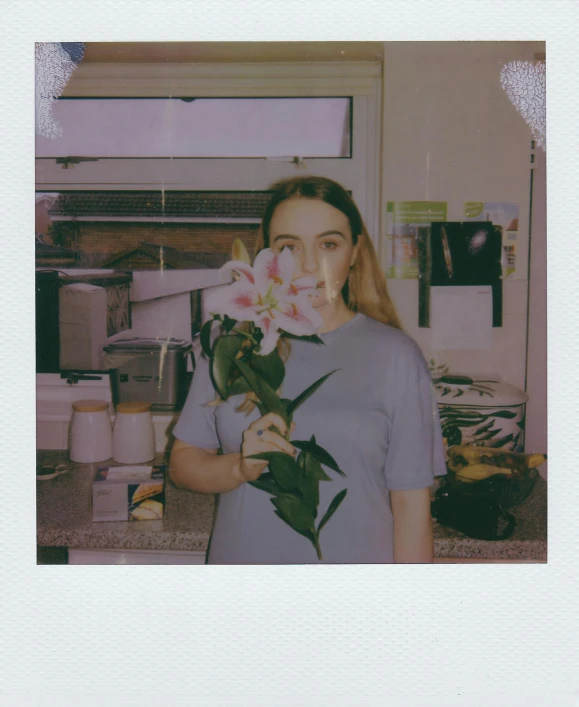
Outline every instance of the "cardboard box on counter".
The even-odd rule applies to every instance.
[[[162,519],[164,514],[165,496],[165,465],[149,466],[141,465],[137,466],[103,466],[99,468],[92,486],[92,522],[105,521],[152,520]]]

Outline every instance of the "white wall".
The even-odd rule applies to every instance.
[[[545,51],[542,42],[452,42],[384,43],[384,89],[382,206],[385,211],[387,201],[418,200],[448,201],[448,220],[462,221],[464,201],[514,202],[519,206],[518,279],[503,281],[503,327],[493,329],[490,349],[480,350],[450,350],[444,354],[454,372],[499,373],[505,381],[524,389],[527,327],[527,282],[530,152],[531,132],[500,86],[500,70],[505,63],[516,60],[533,61],[535,52]],[[408,333],[416,339],[427,356],[433,355],[430,329],[418,329],[418,280],[390,280],[390,290]],[[383,212],[381,221],[384,234],[385,218]]]

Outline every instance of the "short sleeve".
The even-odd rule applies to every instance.
[[[209,373],[209,360],[200,353],[197,357],[195,369],[189,392],[173,433],[176,438],[191,446],[207,449],[219,449],[220,444],[216,429],[215,414],[215,406],[209,405],[216,397]]]
[[[396,379],[388,448],[384,472],[387,486],[391,490],[414,490],[432,485],[434,477],[446,474],[445,456],[439,414],[430,374],[421,353],[416,349],[404,353],[399,360]]]

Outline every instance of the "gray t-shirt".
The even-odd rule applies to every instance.
[[[309,440],[314,433],[317,442],[331,454],[345,473],[345,478],[325,468],[332,481],[320,481],[319,522],[333,497],[342,489],[348,488],[347,497],[319,534],[324,563],[387,563],[393,561],[393,526],[389,490],[412,490],[431,486],[434,476],[446,474],[440,423],[428,368],[417,344],[404,333],[359,313],[343,326],[321,336],[324,345],[293,339],[281,392],[284,398],[293,398],[326,373],[339,368],[294,414],[295,429],[291,439]],[[247,484],[221,495],[211,540],[208,562],[214,564],[298,564],[319,562],[310,541],[296,532],[275,515],[270,495]],[[174,431],[176,437],[189,445],[207,449],[222,449],[224,453],[239,452],[243,430],[260,415],[256,408],[248,415],[235,410],[245,396],[236,396],[216,406],[206,406],[215,398],[206,358],[200,355],[187,400]]]

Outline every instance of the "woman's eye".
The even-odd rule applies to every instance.
[[[333,249],[337,247],[337,243],[330,241],[326,241],[322,243],[322,248],[327,249]]]
[[[280,247],[280,252],[286,248],[292,252],[296,249],[296,246],[294,244],[288,243],[286,244],[282,244]]]

